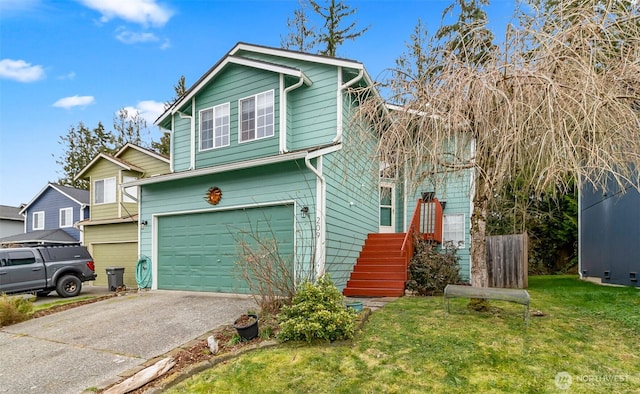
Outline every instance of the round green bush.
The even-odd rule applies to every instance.
[[[306,281],[301,284],[297,292],[293,298],[291,306],[283,306],[278,317],[280,321],[280,332],[277,338],[282,341],[288,341],[297,340],[309,342],[317,340],[333,341],[343,339],[350,339],[354,336],[356,324],[356,314],[353,310],[345,308],[343,296],[335,286],[328,275],[323,275],[318,279],[316,284]]]

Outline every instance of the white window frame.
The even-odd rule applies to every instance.
[[[116,202],[116,180],[115,176],[110,178],[98,179],[93,182],[93,193],[94,205],[100,205],[114,203]],[[103,183],[103,190],[102,201],[98,202],[96,197],[97,189],[97,184],[101,182]],[[111,194],[107,194],[110,190]],[[112,187],[107,187],[112,185]]]
[[[464,213],[460,213],[456,214],[443,214],[443,231],[442,235],[443,239],[443,244],[447,242],[452,242],[453,246],[459,249],[466,247],[465,237],[466,235],[466,218]]]
[[[241,143],[249,142],[272,137],[275,135],[275,97],[274,90],[270,90],[243,98],[238,101],[238,142]],[[243,138],[243,103],[253,101],[253,118],[249,119],[247,123],[250,123],[251,128],[247,130],[253,133],[253,138]],[[260,100],[265,97],[270,98],[270,107],[265,105],[261,106],[259,104]],[[270,108],[270,112],[261,113],[261,111],[269,110],[267,109]],[[264,124],[260,124],[262,119],[264,119]],[[268,133],[269,127],[270,126],[270,133]]]
[[[38,212],[33,212],[32,217],[32,227],[34,231],[37,230],[44,230],[45,228],[45,212],[43,211],[36,211]],[[41,217],[41,225],[37,226],[35,225],[40,224],[40,220],[37,220],[36,217]]]
[[[73,207],[70,207],[66,208],[61,208],[59,212],[59,227],[62,228],[72,227],[73,225]]]
[[[228,102],[216,106],[203,109],[199,111],[199,150],[204,151],[229,146],[230,144],[230,103]],[[203,134],[204,129],[203,124],[203,114],[206,112],[211,112],[211,140],[207,139],[208,143],[207,146],[203,146],[204,141]]]
[[[122,201],[126,203],[137,203],[138,193],[138,186],[130,186],[122,189]],[[131,182],[139,179],[136,177],[124,175],[123,178],[123,183]],[[131,195],[136,198],[134,199],[128,196]]]

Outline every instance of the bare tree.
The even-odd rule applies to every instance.
[[[574,178],[580,187],[587,182],[599,188],[608,180],[622,186],[632,185],[640,191],[640,137],[640,13],[635,3],[587,0],[583,1],[553,1],[538,9],[534,0],[523,7],[517,26],[508,26],[505,45],[479,63],[470,58],[475,53],[463,51],[459,56],[435,45],[429,58],[438,59],[438,71],[413,80],[419,87],[407,89],[393,112],[388,114],[389,105],[375,96],[367,93],[357,115],[377,131],[379,157],[393,156],[403,165],[415,187],[425,181],[442,182],[452,173],[469,170],[473,174],[471,232],[471,281],[474,286],[488,286],[485,237],[489,206],[492,196],[513,178],[520,177],[523,187],[534,193],[541,193],[557,185],[565,185]]]
[[[323,5],[320,1],[310,0],[301,0],[299,9],[295,10],[293,20],[287,19],[288,34],[285,38],[281,38],[281,44],[282,48],[299,50],[305,52],[312,52],[331,57],[336,57],[338,47],[348,40],[354,40],[366,32],[369,28],[357,29],[357,19],[345,25],[346,19],[356,13],[358,9],[349,7],[343,0],[325,0]],[[322,27],[318,28],[311,24],[313,15],[322,23]],[[310,18],[305,11],[306,6],[310,6],[313,12]]]
[[[314,26],[310,25],[310,21],[306,11],[307,4],[300,0],[300,8],[294,10],[294,14],[293,19],[287,18],[287,26],[289,31],[285,37],[281,37],[281,47],[286,49],[295,50],[302,52],[311,52],[315,44],[316,35]]]

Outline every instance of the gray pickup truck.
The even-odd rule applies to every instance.
[[[0,249],[0,293],[34,292],[39,296],[44,296],[55,290],[62,297],[71,297],[80,294],[83,282],[96,279],[94,262],[90,254],[84,246],[74,245],[61,245],[57,246],[46,246]]]

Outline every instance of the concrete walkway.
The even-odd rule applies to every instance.
[[[93,303],[0,329],[0,393],[79,393],[89,388],[101,388],[118,380],[120,375],[157,356],[161,355],[222,325],[232,323],[238,315],[258,308],[253,300],[247,296],[173,291],[149,291],[140,293],[132,293]],[[52,293],[45,302],[52,302],[56,293]],[[87,287],[80,296],[89,292]]]

